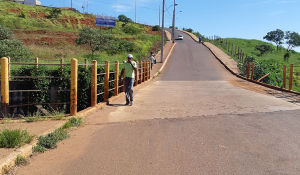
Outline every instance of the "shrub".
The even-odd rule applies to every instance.
[[[65,129],[67,129],[71,127],[77,127],[81,125],[82,123],[82,118],[77,118],[73,117],[69,119],[69,121],[64,124],[62,128]]]
[[[30,135],[27,130],[23,130],[19,129],[14,130],[4,129],[4,130],[0,132],[0,148],[13,148],[20,147],[26,144],[31,142],[34,136],[30,136]]]
[[[152,31],[161,31],[161,29],[159,25],[156,25],[152,27]]]
[[[134,35],[141,34],[143,31],[144,30],[137,25],[132,23],[128,23],[130,24],[125,25],[122,30],[126,33],[129,34]]]
[[[57,147],[57,143],[62,140],[63,140],[70,136],[61,128],[58,129],[54,131],[55,132],[50,133],[46,136],[45,137],[41,136],[39,137],[37,145],[41,147],[43,147],[49,149],[53,149]],[[39,149],[41,148],[36,148]]]
[[[4,27],[3,28],[0,24],[0,40],[13,39],[13,36],[12,32],[8,29]]]
[[[27,48],[23,47],[23,45],[20,41],[12,40],[0,40],[0,57],[11,57],[11,60],[14,61],[18,61],[26,59],[29,59],[32,55]]]

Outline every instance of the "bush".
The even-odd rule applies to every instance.
[[[126,40],[121,40],[119,43],[118,49],[120,53],[126,53],[133,52],[134,48],[134,43],[130,42]]]
[[[129,34],[134,35],[141,34],[143,31],[144,30],[137,25],[132,23],[128,23],[130,24],[125,25],[122,30],[126,33]]]
[[[152,27],[152,31],[161,31],[161,27],[158,25],[156,25]]]
[[[31,142],[34,136],[30,136],[30,135],[27,130],[23,130],[19,129],[14,130],[4,129],[4,130],[0,132],[0,148],[15,148],[20,147],[26,144]]]
[[[3,28],[0,24],[0,40],[13,39],[13,36],[12,32],[8,29],[4,27]]]
[[[67,129],[71,127],[77,127],[81,125],[82,123],[82,118],[77,118],[73,117],[69,119],[69,121],[64,124],[62,128],[65,129]]]
[[[62,129],[60,128],[54,131],[55,132],[50,133],[46,136],[45,137],[41,136],[39,137],[37,145],[41,147],[43,147],[49,149],[53,149],[57,147],[57,143],[62,140],[66,139],[66,138],[70,136]],[[38,149],[37,147],[36,149]]]
[[[0,40],[0,57],[11,57],[11,60],[14,61],[18,61],[26,59],[29,59],[32,55],[27,48],[23,47],[23,46],[22,42],[14,40]]]

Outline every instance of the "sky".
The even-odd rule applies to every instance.
[[[300,0],[175,0],[176,5],[175,8],[175,26],[180,29],[185,28],[190,28],[199,33],[207,37],[216,35],[225,38],[233,38],[252,39],[263,40],[263,37],[269,32],[278,29],[285,31],[293,31],[300,34]],[[71,7],[71,5],[79,11],[83,13],[83,4],[85,12],[101,15],[117,17],[122,14],[139,23],[151,25],[161,25],[162,19],[162,12],[163,0],[71,0],[39,0],[43,6],[62,7]],[[172,21],[174,6],[174,0],[165,0],[165,4],[164,27],[172,26]],[[293,49],[300,52],[300,46]]]

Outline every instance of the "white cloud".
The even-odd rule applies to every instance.
[[[128,12],[132,9],[131,8],[130,6],[120,5],[113,5],[112,8],[114,8],[116,12]]]

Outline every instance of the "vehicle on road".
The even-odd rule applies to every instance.
[[[183,40],[183,36],[182,35],[178,35],[178,39],[181,40]]]

